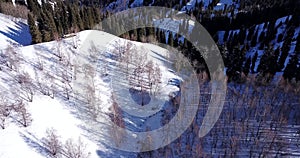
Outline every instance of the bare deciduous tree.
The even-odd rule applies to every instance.
[[[62,151],[63,147],[61,141],[58,139],[60,139],[59,135],[58,135],[56,130],[52,128],[46,130],[46,136],[43,138],[42,142],[43,141],[44,146],[47,150],[47,151],[50,155],[51,156],[56,158],[61,156],[60,155]]]
[[[0,127],[3,129],[5,129],[6,120],[10,114],[11,112],[11,108],[8,101],[7,100],[4,96],[0,94]]]
[[[152,80],[154,77],[154,66],[153,61],[149,61],[146,65],[145,68],[146,66],[147,74],[147,80],[150,92],[151,95],[152,93],[152,89],[154,82],[153,84]]]
[[[93,61],[91,62],[96,63],[98,61],[100,53],[99,49],[97,47],[94,42],[90,42],[90,46],[91,44],[89,51],[89,55],[90,61]]]
[[[59,58],[60,61],[63,55],[62,48],[62,39],[57,36],[55,40],[56,40],[56,45],[54,49],[55,50],[56,50],[54,54],[56,56]]]
[[[1,2],[0,7],[0,9],[3,14],[10,15],[17,18],[27,19],[27,16],[29,11],[26,6],[22,5],[15,4],[15,6],[13,3],[9,2]]]
[[[33,100],[34,90],[34,84],[31,82],[33,82],[31,77],[30,76],[27,72],[23,72],[19,73],[16,77],[16,80],[19,85],[20,83],[20,89],[19,94],[20,92],[20,97],[30,102],[34,101]]]
[[[17,101],[13,106],[13,108],[17,115],[17,120],[22,126],[27,127],[31,124],[32,120],[31,115],[27,109],[26,104],[21,100]]]
[[[112,138],[113,140],[116,144],[118,146],[122,143],[124,134],[123,132],[125,132],[119,128],[125,128],[125,120],[124,122],[122,112],[118,104],[115,99],[114,95],[113,94],[111,98],[112,102],[112,107],[109,109],[112,111],[111,120],[113,123],[111,130]]]
[[[75,143],[73,139],[68,139],[65,144],[64,146],[63,155],[68,158],[87,158],[89,157],[89,153],[87,152],[86,145],[81,139],[82,138],[78,138],[78,141],[76,142]]]
[[[11,46],[10,45],[5,49],[5,53],[6,54],[2,55],[2,59],[3,61],[1,62],[5,62],[7,67],[11,69],[12,70],[18,71],[19,70],[19,66],[21,58],[20,55],[21,57],[21,55],[17,53],[15,49]]]
[[[161,78],[162,76],[161,71],[158,64],[156,64],[155,68],[154,66],[154,71],[153,82],[152,80],[153,85],[155,85],[154,91],[154,95],[160,94],[159,93],[160,85],[159,85],[161,82]]]

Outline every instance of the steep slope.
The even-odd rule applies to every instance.
[[[82,31],[72,38],[62,40],[6,50],[7,57],[1,53],[0,89],[1,121],[0,140],[0,156],[7,157],[38,157],[49,156],[49,146],[45,145],[47,138],[46,131],[54,130],[61,144],[72,141],[80,144],[84,151],[83,153],[92,157],[106,157],[111,154],[115,155],[135,156],[135,153],[123,153],[105,145],[105,141],[110,139],[96,134],[92,130],[99,132],[108,130],[104,128],[96,129],[93,121],[106,123],[110,118],[106,115],[112,112],[111,105],[117,100],[112,100],[113,95],[121,103],[125,103],[131,96],[133,100],[126,103],[140,110],[143,105],[147,112],[155,103],[156,111],[162,109],[170,94],[178,93],[179,89],[175,81],[182,81],[182,78],[174,74],[172,62],[167,50],[154,45],[127,41],[106,33],[97,31]],[[125,82],[126,78],[122,76],[125,67],[120,66],[119,55],[127,55],[120,52],[122,48],[127,48],[136,53],[133,57],[139,57],[134,61],[140,63],[143,68],[143,62],[152,61],[156,72],[160,73],[159,81],[152,81],[150,85],[162,87],[158,92],[161,100],[147,102],[143,100],[134,100],[139,99],[137,91],[152,96],[146,88],[140,89],[147,86],[145,77],[143,73],[139,75],[143,84],[139,84],[135,79]],[[144,118],[128,117],[125,120],[126,127],[144,131],[147,126],[159,127],[160,115],[153,116],[148,124],[146,114]],[[124,92],[119,90],[124,85],[130,89]],[[134,68],[136,64],[129,64],[129,71]],[[66,144],[61,153],[67,154]],[[146,61],[145,54],[149,57]],[[170,84],[170,79],[175,80]],[[8,115],[3,114],[8,111]],[[76,141],[80,138],[80,142]]]

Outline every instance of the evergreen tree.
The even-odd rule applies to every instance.
[[[168,37],[168,45],[172,47],[175,45],[172,43],[174,43],[173,39],[173,35],[170,31]]]
[[[291,80],[295,77],[297,76],[297,71],[298,67],[297,67],[299,60],[297,55],[295,55],[291,56],[291,57],[288,64],[287,65],[284,71],[283,76],[284,78],[290,81]]]
[[[35,22],[35,20],[32,14],[33,13],[28,13],[28,23],[30,31],[31,37],[32,35],[32,44],[34,44],[42,42],[41,32],[40,32],[38,27]]]
[[[68,28],[72,28],[75,29],[77,27],[78,23],[76,16],[75,10],[73,9],[75,9],[75,5],[71,4],[70,4],[66,7],[68,7],[68,14],[69,12],[68,16],[69,15],[68,19],[69,25],[68,23]]]
[[[253,38],[255,31],[255,26],[251,26],[253,27],[250,27],[247,37],[247,41],[251,41],[252,37]]]
[[[44,42],[48,42],[52,40],[51,35],[52,34],[48,31],[44,29],[41,31],[42,35],[42,41]]]
[[[262,32],[261,33],[259,37],[259,42],[262,43],[264,42],[265,36],[265,32],[264,31]]]
[[[255,32],[255,33],[252,38],[251,41],[251,47],[255,47],[257,43],[258,32],[258,28]]]
[[[250,56],[249,58],[247,58],[246,62],[243,68],[243,71],[246,76],[247,76],[250,70],[251,60]]]
[[[94,22],[95,24],[99,24],[101,21],[100,10],[98,8],[94,7],[92,8],[94,17]]]
[[[294,31],[296,30],[292,30],[290,29],[287,34],[287,38],[285,40],[281,49],[282,51],[281,55],[279,59],[278,66],[279,70],[277,71],[281,71],[284,68],[284,64],[288,56],[290,50],[293,34],[294,36]]]
[[[244,43],[246,36],[246,31],[248,31],[244,28],[242,28],[239,33],[238,36],[238,40],[240,44],[244,44]]]
[[[92,8],[91,7],[87,7],[87,11],[86,9],[87,14],[86,12],[88,18],[89,24],[89,29],[93,29],[95,25],[95,19]]]
[[[144,37],[145,39],[146,33],[145,28],[139,28],[138,31],[138,41],[140,42],[144,42]]]
[[[276,64],[276,60],[273,59],[274,51],[272,46],[267,46],[269,47],[265,48],[263,56],[261,58],[260,62],[258,66],[258,70],[257,71],[264,75],[271,72],[271,71],[274,67]],[[274,66],[274,62],[275,60],[275,64]]]
[[[39,5],[37,0],[27,0],[27,6],[30,12],[32,12],[32,14],[38,17],[39,17],[40,12],[41,8],[40,10],[40,5]]]

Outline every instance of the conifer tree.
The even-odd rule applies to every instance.
[[[173,47],[174,46],[173,35],[171,32],[169,32],[168,41],[169,46]]]
[[[281,49],[282,51],[281,55],[279,59],[278,66],[278,71],[280,71],[284,68],[284,64],[288,56],[290,49],[292,38],[293,37],[288,36],[286,40],[285,40]]]
[[[251,60],[250,56],[249,58],[247,58],[246,62],[243,68],[243,71],[246,76],[247,76],[250,70]]]
[[[290,81],[291,80],[295,77],[297,76],[297,69],[298,69],[297,67],[299,60],[297,55],[293,55],[293,57],[292,55],[284,71],[283,77],[288,80]]]
[[[28,17],[28,23],[30,31],[31,37],[32,35],[32,44],[34,44],[42,42],[41,32],[40,32],[38,27],[35,22],[35,20],[31,12],[30,14],[29,12]]]
[[[33,13],[33,15],[37,16],[38,18],[40,13],[41,8],[40,10],[40,6],[37,1],[38,0],[27,0],[27,4],[29,11]]]
[[[68,7],[68,11],[69,15],[68,19],[69,25],[68,23],[69,28],[73,28],[77,27],[78,22],[76,18],[76,14],[74,9],[75,7],[75,5],[69,4]]]

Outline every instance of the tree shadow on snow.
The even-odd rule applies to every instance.
[[[8,27],[9,31],[8,32],[0,31],[0,33],[9,38],[24,46],[30,45],[32,40],[29,29],[28,25],[22,22],[17,22],[16,25],[17,29],[13,29],[15,28]]]
[[[47,155],[47,150],[42,144],[34,135],[30,133],[24,134],[20,132],[21,133],[19,133],[21,137],[22,137],[24,141],[29,147],[33,149],[38,153],[45,157],[49,157],[48,153]]]
[[[96,150],[97,155],[100,157],[116,158],[122,157],[126,157],[130,158],[137,157],[137,153],[133,152],[124,151],[114,148],[111,147],[103,143],[100,144],[102,145],[107,149],[109,150],[106,151]]]

